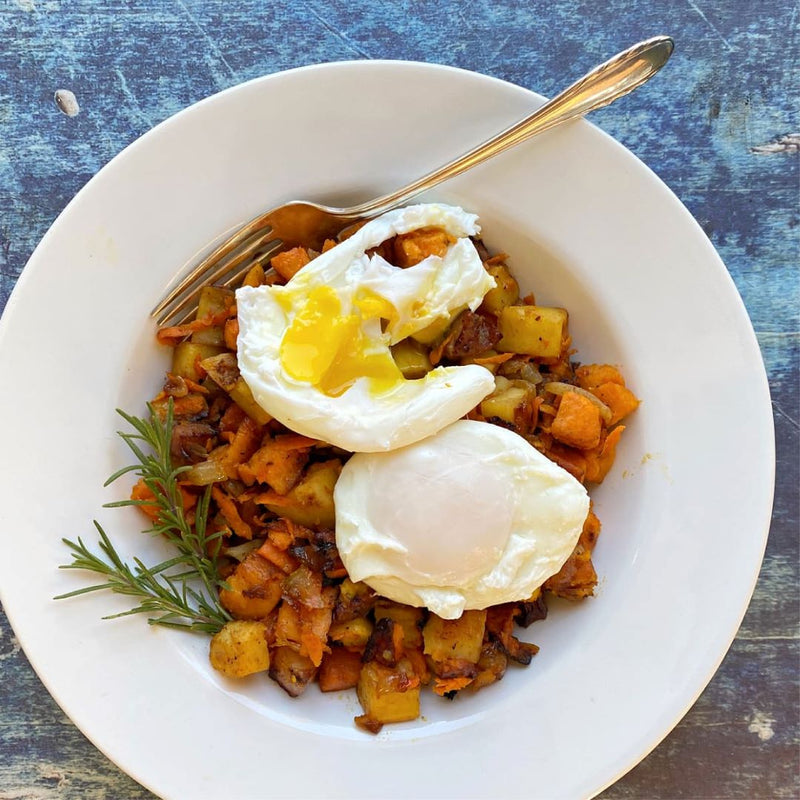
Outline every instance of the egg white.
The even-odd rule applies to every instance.
[[[366,378],[359,378],[339,396],[326,395],[315,385],[289,376],[281,361],[281,342],[293,319],[316,287],[331,287],[339,299],[342,315],[354,312],[356,294],[366,288],[390,302],[396,313],[382,328],[380,319],[365,320],[362,326],[372,352],[381,352],[402,339],[466,307],[474,310],[494,283],[468,237],[478,233],[477,217],[458,208],[439,204],[421,204],[389,212],[364,225],[348,239],[314,259],[283,286],[243,287],[236,292],[239,325],[238,366],[257,403],[293,431],[326,441],[350,451],[371,452],[392,450],[426,438],[466,413],[494,389],[492,373],[478,365],[438,367],[419,380],[400,380],[377,393]],[[431,256],[411,268],[399,269],[378,256],[365,253],[391,237],[429,226],[440,226],[457,239],[443,257]]]
[[[528,599],[537,587],[560,569],[575,547],[589,510],[589,497],[583,485],[514,432],[486,422],[459,420],[425,440],[390,453],[358,453],[345,464],[334,491],[337,547],[351,580],[365,582],[384,597],[409,605],[425,607],[447,620],[457,618],[467,609],[483,609],[497,604]]]

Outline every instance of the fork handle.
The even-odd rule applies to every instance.
[[[557,125],[608,105],[618,98],[627,94],[648,80],[666,63],[674,48],[673,40],[667,36],[657,36],[634,45],[596,67],[527,117],[459,157],[403,187],[363,204],[346,209],[347,216],[372,217],[398,206],[414,196],[464,172],[513,146]]]

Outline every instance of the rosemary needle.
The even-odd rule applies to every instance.
[[[63,541],[71,551],[73,560],[59,568],[89,571],[101,576],[103,581],[60,595],[54,599],[64,599],[96,591],[107,590],[134,598],[139,602],[127,611],[104,617],[108,619],[142,613],[148,615],[149,624],[212,634],[220,630],[230,617],[218,600],[218,590],[225,585],[218,571],[217,555],[221,546],[221,533],[209,533],[207,527],[210,492],[209,488],[199,497],[194,510],[194,519],[190,522],[184,510],[179,478],[188,467],[173,467],[170,453],[173,425],[173,404],[170,398],[165,419],[161,420],[149,404],[149,418],[142,419],[117,410],[133,431],[118,433],[136,458],[136,462],[117,471],[106,481],[105,486],[134,471],[153,497],[145,500],[132,499],[108,503],[104,507],[118,507],[142,505],[155,506],[157,510],[153,524],[145,533],[162,536],[174,549],[174,556],[150,567],[135,557],[131,566],[123,561],[111,540],[98,522],[93,522],[100,537],[97,545],[100,555],[87,547],[81,539]]]

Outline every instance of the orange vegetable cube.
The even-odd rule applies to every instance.
[[[550,431],[553,437],[565,444],[584,450],[599,446],[602,428],[602,422],[599,408],[589,399],[574,392],[568,392],[563,395]]]
[[[273,257],[270,261],[271,267],[282,277],[288,281],[304,266],[309,263],[310,258],[305,248],[301,247],[297,247],[279,254]]]
[[[612,417],[608,423],[609,427],[616,424],[629,414],[636,410],[640,403],[637,397],[622,384],[611,382],[606,382],[592,389],[592,393],[608,406],[612,412]]]
[[[349,650],[344,647],[335,647],[323,656],[318,675],[320,690],[324,692],[338,691],[355,688],[358,683],[361,670],[361,654],[356,651]]]
[[[419,229],[396,237],[393,244],[393,250],[394,262],[397,266],[406,267],[412,266],[420,262],[430,255],[444,256],[448,247],[454,240],[443,229],[434,227]]]
[[[590,364],[579,366],[575,372],[578,385],[582,388],[590,390],[605,383],[614,383],[625,386],[625,380],[617,368],[612,365],[606,364]]]

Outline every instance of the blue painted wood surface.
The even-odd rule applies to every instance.
[[[646,760],[601,796],[611,798],[800,798],[798,595],[798,485],[800,250],[798,75],[798,5],[787,0],[691,0],[523,3],[516,0],[412,0],[391,3],[366,0],[296,0],[289,2],[158,0],[76,1],[10,0],[0,5],[0,310],[35,245],[75,192],[117,152],[158,122],[198,99],[250,78],[307,63],[360,58],[404,58],[450,64],[490,74],[551,95],[573,77],[632,42],[657,33],[673,34],[678,46],[666,72],[644,90],[592,118],[651,166],[688,206],[722,256],[744,300],[758,336],[770,380],[778,445],[776,499],[771,535],[760,580],[741,630],[715,678],[679,726]],[[4,616],[0,615],[0,798],[145,798],[153,797],[104,758],[63,715],[32,672]]]

